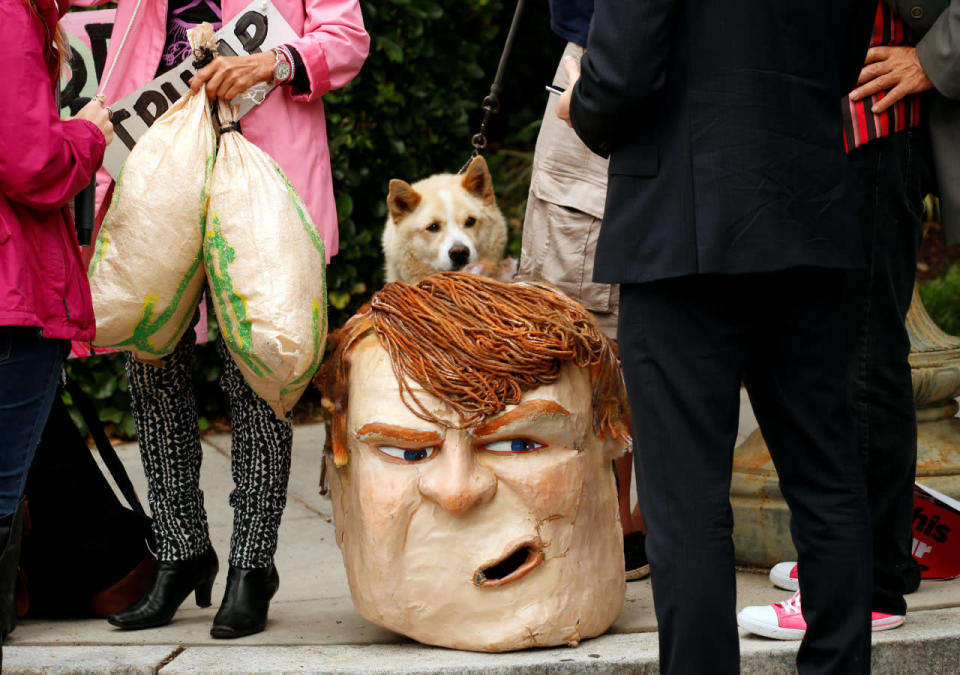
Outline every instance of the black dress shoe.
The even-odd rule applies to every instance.
[[[211,629],[211,637],[225,639],[236,638],[261,632],[266,624],[269,604],[279,585],[279,576],[273,563],[267,568],[248,569],[238,568],[231,565],[229,569],[224,597]]]
[[[107,620],[110,624],[123,629],[133,630],[166,625],[171,621],[176,611],[190,593],[195,591],[196,604],[201,607],[210,607],[212,586],[219,567],[217,556],[211,546],[201,556],[181,561],[159,561],[156,567],[149,588],[135,603],[125,610],[109,616]]]

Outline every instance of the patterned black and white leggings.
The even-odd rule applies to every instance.
[[[127,354],[126,369],[142,459],[148,485],[148,499],[153,516],[159,559],[172,561],[188,559],[202,554],[210,544],[208,525],[199,478],[202,458],[195,396],[191,380],[191,369],[196,337],[191,327],[162,367],[140,363]],[[239,568],[264,568],[270,565],[277,545],[279,525],[285,504],[292,449],[292,425],[288,422],[279,420],[268,405],[250,389],[222,341],[218,339],[218,351],[224,367],[219,384],[227,397],[231,413],[232,431],[231,466],[235,489],[229,494],[234,518],[228,563]]]

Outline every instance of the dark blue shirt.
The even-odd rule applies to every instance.
[[[550,0],[551,27],[554,33],[567,41],[576,43],[582,47],[586,47],[589,26],[594,10],[594,0]]]

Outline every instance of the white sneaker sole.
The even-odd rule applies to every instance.
[[[892,615],[881,619],[872,620],[872,631],[875,632],[893,629],[900,627],[905,623],[905,616]]]
[[[805,630],[785,628],[753,620],[750,616],[737,616],[737,622],[740,627],[752,633],[765,637],[782,640],[799,640],[803,638]],[[905,623],[905,616],[892,616],[881,619],[873,620],[871,624],[872,633],[899,628]]]
[[[751,617],[738,614],[737,621],[738,625],[745,630],[764,637],[781,640],[800,640],[804,637],[805,630],[785,628],[753,620]]]
[[[769,577],[772,584],[777,587],[789,591],[795,592],[799,590],[799,582],[797,578],[793,578],[788,574],[792,571],[793,565],[789,565],[791,566],[784,572],[777,568],[780,566],[775,566],[770,570]]]

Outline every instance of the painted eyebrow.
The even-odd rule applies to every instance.
[[[560,415],[569,417],[569,412],[562,406],[554,401],[542,399],[535,399],[521,403],[511,411],[504,413],[478,426],[473,432],[473,436],[482,437],[493,435],[506,426],[535,415]]]
[[[440,445],[443,441],[443,435],[437,432],[423,431],[401,426],[374,422],[365,424],[356,430],[355,434],[359,439],[367,441],[378,439],[389,440],[396,440],[409,443]]]

